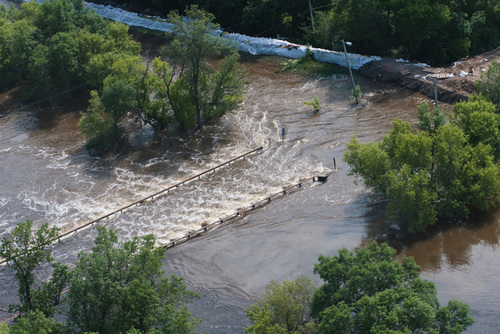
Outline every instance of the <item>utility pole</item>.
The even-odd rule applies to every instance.
[[[358,98],[356,92],[356,88],[352,72],[347,54],[346,48],[346,44],[350,46],[353,43],[349,42],[344,42],[344,40],[342,40],[345,56],[349,71],[351,78],[353,89],[353,94],[355,98],[356,104],[359,104]]]
[[[437,89],[437,85],[438,83],[436,79],[434,78],[430,78],[430,79],[433,83],[434,95],[435,103],[435,107],[437,110],[438,106],[438,102]],[[440,82],[439,83],[440,85]]]
[[[435,105],[436,110],[438,107],[437,89],[437,85],[436,80],[433,80],[434,88]]]
[[[312,9],[311,0],[308,0],[309,4],[310,13],[312,28],[313,33],[315,33],[314,21]]]

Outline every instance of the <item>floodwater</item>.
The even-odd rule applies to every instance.
[[[498,211],[465,221],[459,226],[430,232],[425,237],[409,238],[395,227],[388,227],[385,218],[385,202],[348,175],[348,167],[341,158],[351,136],[356,135],[363,142],[378,140],[389,130],[395,116],[415,124],[417,104],[430,100],[418,93],[356,77],[368,102],[364,108],[356,108],[349,100],[351,82],[347,78],[318,80],[289,73],[280,73],[282,58],[245,56],[242,62],[249,74],[246,100],[238,111],[206,126],[201,132],[181,133],[173,130],[160,139],[149,128],[135,129],[129,133],[129,142],[111,155],[92,157],[83,149],[84,139],[76,127],[82,107],[75,95],[54,97],[38,105],[25,106],[17,100],[19,92],[15,90],[0,94],[0,238],[17,223],[30,218],[38,226],[45,222],[68,230],[262,145],[264,150],[173,191],[166,195],[100,223],[117,230],[121,240],[153,233],[159,242],[163,243],[251,204],[303,179],[320,174],[330,174],[327,182],[310,184],[203,235],[167,251],[163,269],[183,276],[189,287],[202,296],[192,304],[192,314],[203,319],[200,329],[213,333],[243,333],[248,323],[243,311],[262,293],[269,280],[293,279],[302,273],[321,283],[313,274],[313,265],[319,255],[335,255],[340,248],[355,249],[374,240],[390,242],[402,255],[413,256],[422,268],[422,276],[436,283],[441,303],[455,298],[468,303],[477,322],[469,332],[496,333],[499,326],[500,294],[496,288],[500,277],[500,259],[496,255],[500,230]],[[78,252],[89,249],[96,234],[96,227],[83,230],[65,239],[53,249],[56,259],[72,264]],[[13,273],[3,266],[0,270],[0,309],[17,300]],[[324,105],[316,114],[301,102],[312,100],[315,95]],[[2,311],[0,315],[4,320],[9,315]],[[336,158],[337,170],[332,168]],[[285,127],[285,138],[280,137]]]

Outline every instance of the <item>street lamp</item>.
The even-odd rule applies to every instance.
[[[356,88],[352,72],[347,54],[346,47],[346,45],[350,46],[353,44],[350,42],[346,42],[343,40],[342,39],[343,47],[344,51],[346,60],[351,78],[352,83],[353,87],[353,94],[355,98],[356,104],[360,104],[359,103],[357,95]]]

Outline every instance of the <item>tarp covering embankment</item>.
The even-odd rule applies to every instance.
[[[221,29],[218,34],[224,38],[229,38],[235,41],[237,46],[240,51],[247,52],[253,55],[272,55],[295,59],[299,59],[305,55],[308,48],[313,52],[314,58],[318,61],[336,64],[347,68],[347,64],[344,53],[340,52],[293,44],[283,40],[277,39],[258,37],[252,37],[234,33],[224,33]],[[86,6],[90,8],[103,17],[115,21],[121,22],[131,26],[140,27],[151,30],[170,32],[172,31],[172,24],[166,20],[158,17],[147,16],[123,10],[119,8],[91,3],[86,3]],[[354,69],[358,69],[367,63],[381,59],[380,57],[363,55],[348,53],[350,66]],[[44,0],[38,0],[40,3]]]
[[[236,42],[237,46],[240,51],[247,52],[253,55],[273,55],[296,59],[303,57],[306,53],[307,48],[306,46],[291,44],[286,41],[277,39],[257,37],[253,37],[232,33],[228,34],[220,32],[221,36],[232,39]],[[168,32],[172,31],[172,24],[161,18],[145,16],[135,13],[126,11],[118,8],[90,3],[86,5],[93,9],[103,17],[114,21],[118,21],[133,26],[154,30]],[[319,61],[337,64],[341,66],[347,67],[345,56],[342,52],[333,51],[311,47],[308,48],[314,53],[315,59]],[[381,59],[378,57],[366,56],[348,53],[349,61],[352,68],[358,69],[367,63]]]

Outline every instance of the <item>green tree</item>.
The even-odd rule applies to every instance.
[[[352,253],[345,248],[340,250],[337,256],[330,257],[320,256],[319,263],[315,264],[314,271],[326,282],[314,292],[311,308],[311,313],[319,322],[318,328],[321,333],[461,333],[475,321],[469,314],[468,305],[452,299],[446,307],[440,307],[434,284],[419,277],[419,268],[412,258],[404,257],[398,263],[395,250],[386,244],[378,245],[374,242]]]
[[[438,108],[433,111],[432,116],[431,113],[430,107],[428,103],[422,103],[417,108],[417,116],[419,120],[418,128],[422,131],[427,131],[425,132],[431,133],[435,132],[438,128],[446,124],[448,120],[445,114],[442,110]]]
[[[500,62],[492,62],[489,66],[486,72],[481,73],[481,80],[476,83],[476,86],[479,92],[490,99],[499,109],[500,107]]]
[[[44,313],[38,310],[34,310],[24,317],[20,317],[14,325],[10,325],[6,333],[15,334],[46,334],[51,333],[53,334],[61,332],[60,327],[53,318],[44,316]]]
[[[311,106],[314,112],[316,113],[320,111],[321,110],[322,102],[321,104],[315,95],[314,95],[312,101],[303,101],[303,104],[307,106]]]
[[[185,11],[189,21],[175,11],[168,16],[173,25],[174,40],[162,51],[171,59],[173,67],[173,75],[178,75],[178,84],[167,91],[174,113],[184,128],[187,122],[184,115],[196,114],[196,125],[200,130],[204,120],[212,118],[233,110],[243,98],[242,91],[242,81],[244,73],[237,65],[238,55],[236,49],[229,40],[218,36],[215,31],[220,27],[213,22],[215,16],[200,9],[194,5]],[[208,64],[208,58],[219,56],[225,53],[229,55],[219,63],[219,68],[215,70]]]
[[[71,283],[68,295],[68,321],[71,329],[78,332],[123,333],[127,332],[136,333],[192,333],[199,322],[190,316],[186,303],[197,295],[187,290],[182,278],[173,275],[169,278],[163,277],[164,273],[161,269],[161,260],[164,255],[164,249],[154,247],[155,241],[151,235],[141,239],[135,238],[119,245],[115,232],[99,226],[92,253],[81,253],[71,275]]]
[[[101,89],[105,78],[109,73],[86,71],[97,68],[89,65],[93,57],[107,53],[116,54],[118,58],[125,56],[138,55],[140,51],[140,45],[132,40],[128,32],[128,26],[120,23],[108,23],[101,17],[84,6],[84,0],[48,0],[41,4],[37,2],[23,3],[20,10],[14,9],[7,10],[0,20],[0,84],[2,88],[18,82],[23,82],[23,96],[28,99],[41,98],[55,91],[67,90],[90,83],[94,89]]]
[[[403,218],[410,231],[424,231],[428,225],[432,225],[440,218],[450,218],[463,217],[469,214],[471,208],[487,210],[495,206],[500,200],[500,184],[494,177],[500,173],[500,166],[494,162],[496,148],[491,145],[498,143],[498,126],[495,116],[481,111],[485,105],[474,101],[457,107],[459,120],[446,124],[446,119],[438,109],[431,118],[429,108],[425,106],[419,107],[420,128],[424,131],[414,132],[409,124],[396,119],[393,124],[393,130],[379,143],[362,144],[354,138],[348,143],[344,158],[350,166],[350,174],[362,177],[366,186],[385,195],[389,200],[388,208],[394,216]]]
[[[144,73],[145,69],[139,56],[124,55],[121,57],[110,57],[111,65],[105,69],[102,67],[108,63],[108,57],[98,57],[94,58],[92,70],[99,76],[107,75],[103,82],[101,92],[95,90],[91,92],[91,97],[87,111],[82,117],[78,125],[81,131],[86,135],[88,146],[97,149],[106,149],[111,147],[121,136],[124,129],[120,126],[120,122],[128,115],[135,112],[137,105],[137,87],[140,76]],[[103,60],[102,62],[97,59]]]
[[[246,311],[247,315],[254,324],[246,328],[245,333],[262,334],[295,333],[312,333],[315,329],[315,325],[310,316],[309,311],[312,297],[315,287],[311,280],[304,276],[300,276],[295,281],[285,280],[281,283],[273,280],[267,285],[264,293],[260,298],[258,302],[250,307]]]
[[[78,44],[76,38],[76,34],[68,32],[59,32],[51,37],[48,53],[48,66],[50,76],[53,80],[54,85],[57,89],[62,90],[68,87],[73,87],[82,82],[80,79],[83,73],[83,64],[78,63]]]
[[[18,296],[20,301],[20,305],[11,305],[10,308],[17,311],[24,312],[39,310],[50,316],[55,313],[55,306],[60,302],[60,295],[67,283],[67,267],[58,263],[53,263],[54,273],[49,282],[44,283],[42,287],[35,288],[35,279],[34,270],[43,263],[52,262],[53,260],[50,249],[51,245],[56,239],[59,229],[56,227],[49,228],[48,224],[44,224],[36,231],[32,230],[33,222],[28,220],[17,225],[12,232],[3,238],[0,245],[0,257],[6,260],[11,267],[15,270],[18,287]]]

